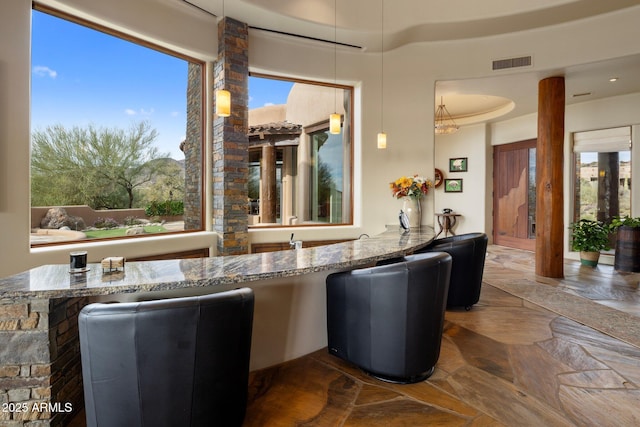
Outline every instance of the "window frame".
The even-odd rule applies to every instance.
[[[200,71],[200,124],[199,136],[200,144],[200,158],[198,164],[200,175],[199,179],[200,193],[199,197],[200,211],[199,219],[200,227],[196,229],[163,232],[140,235],[109,237],[67,241],[30,243],[30,248],[54,247],[68,245],[80,245],[108,241],[116,241],[136,239],[142,239],[154,237],[202,232],[206,230],[206,158],[207,153],[206,146],[206,120],[207,102],[206,95],[207,69],[205,61],[168,48],[163,46],[104,25],[37,2],[32,2],[32,10],[52,16],[119,39],[182,60],[199,67]],[[188,125],[188,109],[185,113],[185,132]],[[29,215],[31,219],[31,202],[29,208]],[[30,128],[30,137],[33,130]],[[30,172],[31,176],[31,165],[29,165]],[[30,82],[33,77],[31,73]],[[189,79],[188,75],[184,78]]]
[[[349,220],[345,223],[313,223],[315,222],[292,224],[270,224],[248,225],[249,230],[273,229],[278,228],[323,227],[348,227],[354,225],[354,149],[354,119],[355,115],[354,111],[355,107],[354,101],[355,87],[352,85],[348,85],[275,75],[266,73],[249,71],[249,77],[253,77],[297,83],[313,85],[345,90],[349,90],[349,103],[350,107],[349,116],[349,120],[345,121],[344,114],[342,118],[342,133],[348,125],[349,157],[349,178],[344,180],[348,182],[351,193],[348,203],[349,205]],[[329,128],[329,117],[325,120],[304,126],[306,137],[306,141],[300,141],[300,143],[308,143],[311,132]]]

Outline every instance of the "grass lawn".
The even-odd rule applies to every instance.
[[[127,228],[116,228],[112,229],[88,230],[84,232],[88,238],[99,238],[120,237],[125,235]],[[143,226],[146,233],[150,234],[166,232],[167,230],[162,226]]]

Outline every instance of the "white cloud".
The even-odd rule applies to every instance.
[[[33,69],[33,74],[39,77],[47,77],[47,76],[53,79],[57,78],[57,72],[48,67],[44,66],[34,66]]]
[[[150,110],[146,110],[142,108],[140,110],[136,110],[129,108],[128,108],[124,110],[125,114],[132,116],[136,115],[149,116],[153,114],[155,110],[152,107]]]
[[[178,117],[180,114],[180,112],[176,111],[174,111],[170,113],[171,117]]]
[[[277,105],[271,102],[266,102],[264,105],[265,107],[270,106]]]

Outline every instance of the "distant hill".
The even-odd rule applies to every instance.
[[[153,165],[154,167],[159,166],[159,170],[165,171],[165,173],[157,174],[150,179],[152,180],[139,187],[142,189],[150,187],[156,184],[161,176],[167,173],[171,175],[179,174],[182,179],[184,179],[185,173],[185,159],[178,160],[171,158],[159,158],[150,161],[146,164]]]

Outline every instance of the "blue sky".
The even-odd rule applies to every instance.
[[[250,77],[249,82],[249,109],[270,105],[286,104],[287,98],[293,84],[292,82],[260,78]]]
[[[32,98],[31,113],[32,129],[45,129],[48,125],[61,124],[66,127],[94,125],[98,127],[116,127],[128,129],[133,123],[145,120],[160,134],[156,142],[160,150],[177,159],[184,158],[178,146],[185,136],[186,107],[187,64],[184,60],[33,10],[32,59]],[[250,109],[266,105],[285,103],[292,83],[273,80],[250,78]]]

